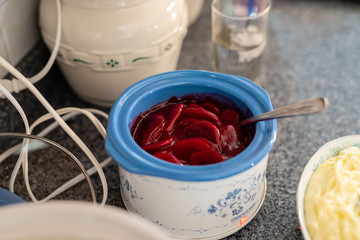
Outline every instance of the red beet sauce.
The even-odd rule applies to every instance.
[[[242,152],[251,142],[253,135],[248,126],[240,126],[239,122],[244,118],[238,109],[218,100],[214,97],[203,95],[200,97],[194,96],[179,97],[173,97],[167,101],[157,104],[138,116],[135,121],[131,129],[131,133],[135,141],[146,151],[154,156],[169,162],[185,165],[201,165],[217,163],[224,161]]]

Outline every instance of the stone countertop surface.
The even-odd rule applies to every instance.
[[[303,168],[314,152],[321,146],[331,140],[345,135],[358,134],[360,130],[360,49],[360,5],[358,1],[322,0],[318,1],[304,0],[274,0],[270,16],[268,41],[262,61],[261,85],[270,95],[274,108],[276,108],[312,97],[327,96],[331,105],[325,114],[283,119],[278,120],[278,132],[276,142],[269,156],[267,171],[267,190],[264,203],[255,218],[239,231],[224,239],[302,239],[296,212],[296,194],[298,182]],[[200,17],[189,29],[184,42],[177,69],[192,69],[211,70],[211,39],[210,0],[206,0]],[[80,172],[71,161],[60,163],[35,159],[30,161],[30,182],[36,196],[40,199],[44,197],[61,184]],[[35,85],[54,108],[69,107],[90,107],[109,112],[108,108],[99,108],[78,98],[68,86],[58,67],[55,64],[46,77]],[[76,117],[68,123],[93,151],[98,159],[105,159],[107,155],[104,149],[104,141],[85,117]],[[26,76],[31,77],[43,68],[49,56],[49,52],[41,40],[17,67]],[[24,127],[19,115],[13,106],[6,100],[0,98],[0,132],[25,132]],[[119,190],[120,183],[117,166],[113,162],[104,169],[109,187],[109,195],[107,204],[124,207]],[[24,109],[31,123],[46,112],[28,89],[14,95]],[[91,201],[90,191],[84,180],[56,198],[59,199]],[[62,144],[78,155],[87,168],[91,165],[62,130],[57,129],[46,137]],[[6,160],[0,164],[0,186],[7,189],[14,161]],[[30,201],[23,183],[22,175],[19,173],[15,186],[15,192],[26,200]],[[97,197],[101,200],[102,190],[98,177],[93,176]],[[7,139],[0,139],[0,153],[8,148]],[[106,120],[101,120],[106,125]]]

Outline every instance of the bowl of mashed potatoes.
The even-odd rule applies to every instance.
[[[301,230],[305,240],[326,239],[358,239],[360,235],[360,135],[350,135],[335,139],[322,146],[310,159],[303,170],[298,186],[297,195],[297,212]]]

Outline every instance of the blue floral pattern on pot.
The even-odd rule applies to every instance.
[[[238,184],[240,186],[250,186],[245,188],[241,187],[235,188],[231,191],[227,193],[224,197],[218,200],[214,203],[210,205],[207,209],[204,209],[199,206],[195,206],[192,210],[188,215],[200,215],[204,216],[211,215],[216,217],[225,218],[231,216],[232,218],[232,222],[237,220],[248,212],[256,206],[247,206],[249,203],[254,202],[258,194],[261,194],[261,191],[259,191],[265,179],[266,172],[260,173],[250,178],[243,182]]]
[[[121,183],[130,194],[131,198],[134,199],[138,199],[142,200],[144,198],[140,196],[139,196],[137,192],[133,188],[127,179],[125,179],[122,175],[121,178]]]
[[[137,204],[145,201],[146,205],[148,195],[144,192],[144,197],[141,193],[143,190],[136,191],[136,186],[139,187],[143,183],[176,192],[196,193],[201,192],[221,191],[225,188],[230,190],[224,192],[223,196],[219,195],[219,199],[211,201],[206,204],[200,204],[189,206],[188,211],[184,217],[191,219],[193,217],[200,219],[209,219],[209,217],[214,219],[221,219],[221,224],[215,224],[200,226],[188,227],[178,227],[174,225],[156,218],[148,219],[158,226],[170,232],[192,233],[196,233],[200,236],[206,236],[210,233],[218,231],[223,231],[219,229],[227,229],[236,223],[238,227],[251,220],[257,210],[261,205],[265,193],[266,171],[262,170],[251,173],[241,179],[214,186],[209,185],[208,187],[203,186],[179,185],[176,184],[172,185],[162,181],[158,178],[154,178],[144,175],[137,175],[137,181],[131,182],[135,179],[128,178],[128,174],[120,174],[121,184],[121,192],[125,206],[129,210],[141,216],[145,217],[144,213],[139,210]]]

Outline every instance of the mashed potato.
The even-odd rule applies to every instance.
[[[312,240],[324,239],[328,240],[335,239],[360,239],[360,148],[356,147],[347,147],[339,152],[339,154],[328,159],[320,165],[318,167],[311,178],[306,191],[304,203],[305,209],[305,221]]]

